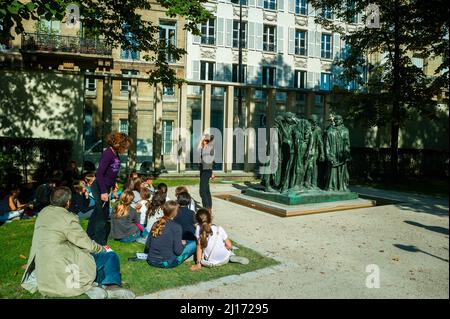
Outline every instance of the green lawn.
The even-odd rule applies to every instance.
[[[225,276],[240,274],[279,264],[275,260],[264,257],[252,250],[235,244],[239,249],[235,252],[239,255],[247,257],[250,261],[249,265],[229,264],[212,269],[204,268],[195,272],[189,269],[193,262],[188,262],[173,269],[160,269],[151,267],[144,261],[128,262],[128,257],[134,257],[136,252],[142,252],[144,246],[138,243],[126,244],[110,240],[109,245],[120,255],[122,276],[124,287],[131,289],[137,295],[141,295],[167,289],[215,279]],[[20,281],[24,270],[20,267],[27,263],[31,243],[34,224],[34,220],[15,221],[0,227],[0,241],[2,245],[2,255],[0,265],[0,298],[44,298],[38,293],[31,295],[20,287]],[[85,228],[87,223],[83,220],[82,224]],[[81,298],[87,298],[84,294]]]

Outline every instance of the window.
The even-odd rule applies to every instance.
[[[332,19],[332,9],[330,8],[325,7],[323,8],[322,9],[322,17],[326,19]]]
[[[174,86],[163,86],[163,96],[174,96],[175,92],[174,91]]]
[[[234,4],[238,4],[238,6],[241,2],[243,6],[248,6],[248,0],[232,0],[230,1]]]
[[[347,0],[347,8],[350,10],[355,10],[356,8],[355,0]],[[357,15],[356,13],[350,18],[349,22],[355,24],[357,23]]]
[[[161,42],[165,42],[166,48],[170,45],[172,46],[176,46],[176,23],[174,22],[160,22],[160,40]],[[166,55],[167,62],[171,63],[175,62],[174,58],[168,52]]]
[[[321,56],[322,58],[331,59],[332,54],[331,39],[331,35],[329,34],[322,34],[321,43]]]
[[[275,31],[276,27],[274,26],[268,25],[264,25],[263,42],[263,50],[266,51],[275,52]]]
[[[129,131],[128,130],[128,119],[120,119],[119,122],[119,131],[120,133],[124,133],[128,135]]]
[[[306,55],[306,50],[307,46],[306,39],[306,31],[298,30],[296,30],[295,37],[295,54],[298,55]]]
[[[121,51],[121,59],[127,59],[138,60],[140,57],[139,51],[135,50],[133,50],[133,48],[137,48],[137,42],[136,42],[134,34],[130,32],[127,32],[128,27],[125,25],[123,28],[124,37],[125,42],[131,46],[131,48],[126,49],[122,48]]]
[[[233,23],[233,48],[239,48],[239,28],[240,30],[239,20],[234,20]],[[245,48],[246,48],[246,43],[245,39],[246,39],[247,28],[247,24],[248,23],[244,22],[242,24],[242,47]]]
[[[215,19],[211,18],[205,23],[201,25],[201,44],[214,45],[215,45]]]
[[[127,93],[131,91],[131,80],[129,79],[123,79],[125,80],[121,80],[121,90],[120,88],[121,94],[129,94]],[[138,71],[136,70],[122,70],[122,75],[138,75]]]
[[[306,77],[307,73],[306,71],[296,70],[294,74],[294,87],[297,88],[306,88]]]
[[[329,73],[321,73],[321,80],[320,89],[322,90],[329,91],[331,88],[331,83],[332,75]]]
[[[307,13],[307,1],[305,0],[295,0],[295,13],[297,14],[306,15]]]
[[[211,81],[214,80],[214,67],[215,63],[213,62],[201,61],[200,66],[200,80],[207,80]]]
[[[232,67],[232,82],[240,83],[239,82],[239,64],[233,64]],[[243,66],[243,82],[245,82],[247,71],[247,67],[244,63]]]
[[[86,81],[85,88],[88,93],[92,93],[96,91],[96,80],[94,77],[90,76],[87,76],[85,77]],[[92,70],[86,70],[87,73],[94,73],[94,71]]]
[[[264,0],[264,1],[263,5],[264,9],[276,10],[277,6],[277,1],[275,0]]]
[[[167,120],[163,120],[162,135],[162,150],[163,154],[171,154],[172,152],[172,148],[173,140],[172,142],[173,128],[173,121]]]
[[[274,67],[263,67],[262,70],[262,84],[264,85],[268,85],[273,86],[275,82],[276,68]]]
[[[422,70],[423,70],[424,66],[424,59],[419,57],[412,57],[411,59],[411,63],[418,68]]]

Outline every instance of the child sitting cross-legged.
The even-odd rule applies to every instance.
[[[191,270],[199,270],[202,266],[211,267],[220,266],[231,262],[244,264],[248,264],[249,262],[248,258],[236,256],[232,251],[232,244],[223,228],[212,224],[212,217],[210,212],[208,209],[200,208],[196,215],[197,225],[195,234],[197,238],[196,265],[191,266]]]
[[[132,190],[126,190],[122,192],[122,193],[117,204],[115,206],[113,211],[113,215],[111,219],[112,229],[112,237],[116,240],[126,243],[134,242],[137,239],[141,237],[141,233],[143,229],[139,222],[139,218],[137,213],[135,209],[131,206],[134,196]]]
[[[180,225],[173,221],[177,214],[179,206],[176,201],[167,201],[163,206],[163,217],[154,224],[148,237],[146,244],[146,249],[148,249],[147,263],[152,266],[162,268],[173,268],[183,263],[187,259],[193,255],[193,251],[188,247],[186,245],[186,241],[182,240],[182,228]]]

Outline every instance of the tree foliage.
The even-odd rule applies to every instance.
[[[142,58],[154,63],[154,67],[149,73],[149,82],[154,83],[162,82],[167,85],[175,84],[180,82],[167,60],[168,55],[178,60],[186,53],[184,48],[160,40],[158,22],[144,19],[142,14],[144,10],[152,10],[152,4],[158,4],[167,10],[166,15],[171,18],[178,18],[183,17],[185,21],[183,29],[199,35],[197,24],[206,21],[211,15],[202,5],[207,0],[84,0],[80,1],[58,0],[31,0],[26,3],[16,0],[1,0],[0,5],[0,36],[2,40],[13,39],[12,29],[18,35],[24,32],[23,21],[29,19],[38,20],[43,18],[47,20],[55,19],[64,22],[67,17],[66,7],[70,4],[75,4],[79,7],[81,19],[84,27],[92,34],[102,37],[106,43],[112,46],[136,51],[147,52]]]

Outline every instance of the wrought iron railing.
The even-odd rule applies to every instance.
[[[102,39],[89,39],[81,37],[71,36],[65,36],[41,33],[24,33],[22,36],[22,42],[21,49],[27,51],[42,51],[57,52],[78,53],[100,55],[112,55],[112,49]]]

